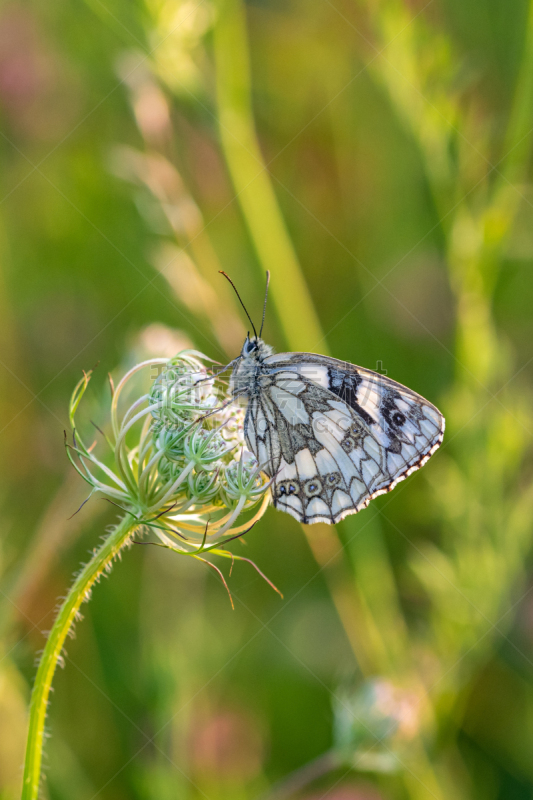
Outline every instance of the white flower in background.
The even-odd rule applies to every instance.
[[[335,750],[342,762],[350,764],[358,769],[376,772],[394,772],[401,767],[400,753],[419,732],[424,708],[424,699],[419,692],[398,685],[385,678],[377,677],[366,681],[354,691],[341,693],[335,698],[334,711]]]

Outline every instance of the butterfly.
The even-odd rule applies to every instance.
[[[247,336],[240,355],[233,363],[231,387],[234,398],[244,397],[247,403],[243,432],[248,446],[271,481],[272,500],[275,507],[288,513],[303,523],[337,523],[347,516],[364,509],[373,498],[390,491],[401,481],[425,464],[442,442],[445,424],[444,417],[436,407],[417,393],[379,373],[332,358],[312,353],[276,353],[261,339],[267,295],[259,337],[250,317],[255,336]]]

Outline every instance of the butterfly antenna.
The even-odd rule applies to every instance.
[[[261,338],[265,319],[267,302],[269,285],[270,281],[270,272],[271,271],[267,270],[266,275],[266,284],[264,304],[263,310],[262,321],[260,331],[259,338]]]
[[[223,271],[219,269],[219,273],[223,275],[229,282],[232,286],[238,298],[240,303],[244,310],[251,324],[256,339],[258,338],[256,330],[253,322],[241,298],[235,285],[229,276]]]

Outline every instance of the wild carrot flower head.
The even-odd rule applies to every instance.
[[[67,453],[74,467],[91,487],[91,494],[101,494],[157,534],[161,544],[180,553],[196,557],[209,551],[233,558],[240,558],[223,550],[224,543],[247,532],[263,514],[269,501],[269,482],[253,455],[247,450],[243,434],[243,412],[234,406],[224,384],[211,377],[206,366],[208,359],[200,353],[188,350],[170,359],[155,359],[138,364],[128,371],[115,388],[111,380],[110,431],[98,430],[105,440],[106,454],[96,456],[96,443],[87,447],[76,426],[76,414],[92,374],[87,372],[75,388],[70,405],[72,441],[66,440]],[[153,378],[149,389],[138,389],[138,379],[144,371],[148,377],[156,368],[159,373]],[[252,515],[245,513],[258,506]]]

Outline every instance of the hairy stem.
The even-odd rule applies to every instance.
[[[66,638],[72,626],[81,605],[87,599],[93,585],[111,564],[121,549],[128,541],[139,523],[126,516],[117,525],[76,578],[61,607],[47,640],[40,662],[31,698],[29,726],[23,781],[22,800],[38,800],[44,731],[48,700],[52,681]]]

